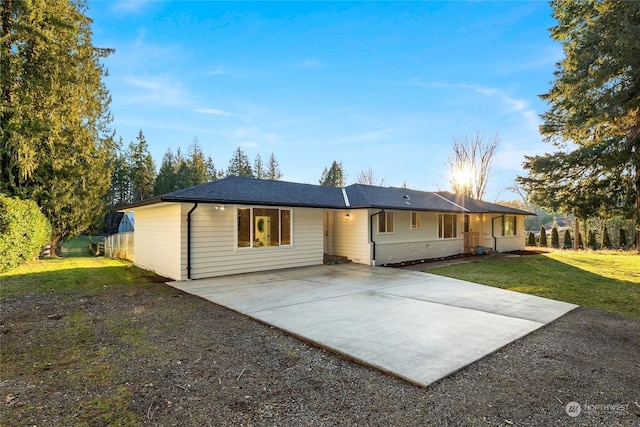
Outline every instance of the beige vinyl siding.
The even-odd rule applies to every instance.
[[[293,233],[291,246],[247,248],[236,248],[236,206],[227,205],[224,210],[215,209],[215,205],[202,204],[192,215],[192,279],[269,270],[322,264],[323,254],[322,210],[307,208],[281,208],[292,210]]]
[[[181,272],[182,268],[181,263],[181,215],[182,209],[180,204],[157,204],[155,205],[136,208],[134,212],[135,218],[134,245],[134,264],[142,268],[153,271],[160,275],[179,281],[182,277]]]
[[[462,232],[464,228],[464,218],[462,214],[457,214],[457,238],[438,239],[438,212],[422,212],[422,229],[411,229],[411,211],[402,211],[394,211],[395,222],[394,233],[378,233],[376,217],[374,217],[374,239],[376,243],[376,265],[448,256],[463,253],[463,243]]]
[[[328,211],[330,216],[329,227],[330,234],[329,239],[330,244],[327,252],[333,255],[345,256],[355,263],[370,264],[371,258],[371,254],[369,238],[369,228],[368,224],[369,214],[368,210],[364,209],[358,210],[350,210]],[[349,219],[345,216],[349,214]]]
[[[524,225],[524,221],[525,217],[521,215],[516,215],[516,236],[502,236],[502,220],[495,220],[495,232],[497,239],[496,241],[497,245],[496,251],[500,252],[506,252],[525,249],[526,241],[526,237]]]

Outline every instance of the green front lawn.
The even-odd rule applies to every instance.
[[[431,269],[427,272],[450,277],[577,304],[583,306],[640,318],[640,255],[627,253],[580,251],[556,251],[538,255],[526,255],[514,257],[501,257],[482,259],[477,262],[465,263]]]
[[[163,280],[152,273],[133,266],[130,262],[102,257],[84,256],[73,256],[31,261],[13,270],[0,274],[0,301],[19,296],[52,292],[75,293],[96,295],[105,292],[108,288],[116,286],[136,286]],[[72,247],[72,252],[79,252],[84,249]]]

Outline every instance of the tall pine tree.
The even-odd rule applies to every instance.
[[[267,177],[267,171],[260,155],[258,153],[254,161],[253,170],[254,176],[259,179],[266,179]]]
[[[227,176],[254,177],[254,173],[250,163],[248,157],[244,152],[240,146],[234,152],[229,162],[229,165],[227,169]]]
[[[596,215],[603,208],[611,213],[618,212],[635,219],[636,235],[640,237],[640,42],[640,1],[603,0],[595,1],[553,0],[551,4],[554,16],[558,23],[551,31],[551,37],[562,45],[565,57],[557,64],[554,81],[550,91],[540,97],[549,104],[549,110],[543,115],[542,134],[559,149],[556,153],[527,157],[524,166],[529,172],[528,177],[519,177],[518,181],[529,190],[535,203],[558,208],[583,220]]]
[[[319,181],[320,185],[324,186],[341,187],[345,187],[345,182],[346,174],[343,169],[342,164],[334,160],[330,168],[325,167],[322,173],[321,177]]]
[[[176,184],[176,159],[170,147],[168,148],[163,157],[155,183],[153,191],[154,196],[156,196],[172,192],[178,189]]]
[[[274,154],[275,153],[271,153],[268,163],[267,169],[266,178],[270,180],[281,180],[283,175],[279,168],[279,164]]]
[[[106,72],[100,61],[112,51],[94,47],[92,43],[91,20],[85,15],[87,3],[81,0],[41,0],[19,1],[0,2],[0,18],[2,25],[0,38],[0,191],[12,195],[36,200],[52,226],[52,244],[55,248],[61,239],[81,232],[102,220],[105,210],[111,172],[109,165],[115,146],[108,125],[110,96],[102,80]]]
[[[147,142],[142,130],[140,130],[136,138],[137,142],[131,142],[129,146],[128,158],[129,162],[129,174],[131,182],[132,191],[131,202],[135,202],[143,200],[152,196],[156,177],[155,166],[153,159],[149,151]]]

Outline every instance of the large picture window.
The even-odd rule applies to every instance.
[[[503,236],[513,236],[517,235],[516,222],[516,216],[514,215],[505,215],[503,218]]]
[[[291,228],[292,224],[291,215],[291,210],[285,209],[263,208],[238,208],[237,213],[237,248],[255,247],[271,247],[287,245],[291,245]]]
[[[438,238],[457,238],[457,215],[453,214],[438,214]]]
[[[383,211],[378,215],[379,219],[378,224],[378,233],[394,233],[394,216],[393,212]]]

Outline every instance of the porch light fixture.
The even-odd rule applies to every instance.
[[[215,206],[215,209],[218,210],[223,210],[221,211],[225,210],[225,205],[223,204],[219,204]]]
[[[346,213],[345,215],[345,219],[348,221],[351,219],[350,214],[351,213]]]

